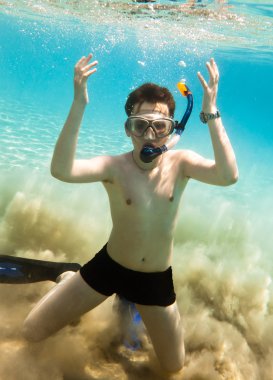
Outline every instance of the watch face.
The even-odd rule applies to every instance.
[[[201,112],[200,114],[200,118],[201,122],[206,123],[208,121],[206,113],[205,115],[204,112]]]

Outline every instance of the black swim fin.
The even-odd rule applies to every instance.
[[[18,284],[31,283],[43,281],[56,281],[57,277],[61,274],[66,271],[72,271],[77,272],[81,267],[81,265],[77,263],[55,262],[32,259],[6,255],[0,255],[0,283],[14,284]]]

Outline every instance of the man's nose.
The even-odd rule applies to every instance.
[[[144,138],[147,140],[154,140],[156,138],[155,133],[152,127],[150,126],[145,130],[144,134]]]

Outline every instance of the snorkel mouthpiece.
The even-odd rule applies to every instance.
[[[162,145],[164,146],[154,148],[150,146],[146,146],[141,150],[140,155],[141,160],[146,163],[150,163],[151,162],[157,157],[169,149],[165,146],[167,145]]]
[[[152,162],[155,158],[172,148],[176,145],[180,138],[185,128],[187,122],[191,114],[193,106],[193,97],[191,92],[184,82],[177,83],[177,87],[180,92],[182,96],[187,97],[187,107],[185,112],[179,124],[177,124],[175,134],[168,142],[167,144],[160,147],[155,148],[150,146],[146,146],[141,150],[140,155],[141,160],[146,163]]]

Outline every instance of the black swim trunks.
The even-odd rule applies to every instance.
[[[172,269],[170,266],[166,271],[160,272],[142,272],[129,269],[121,265],[112,259],[108,254],[106,244],[93,258],[80,269],[80,273],[83,279],[95,290],[103,295],[110,296],[115,293],[134,303],[146,305],[168,306],[174,303],[176,298],[174,290],[172,275]]]

